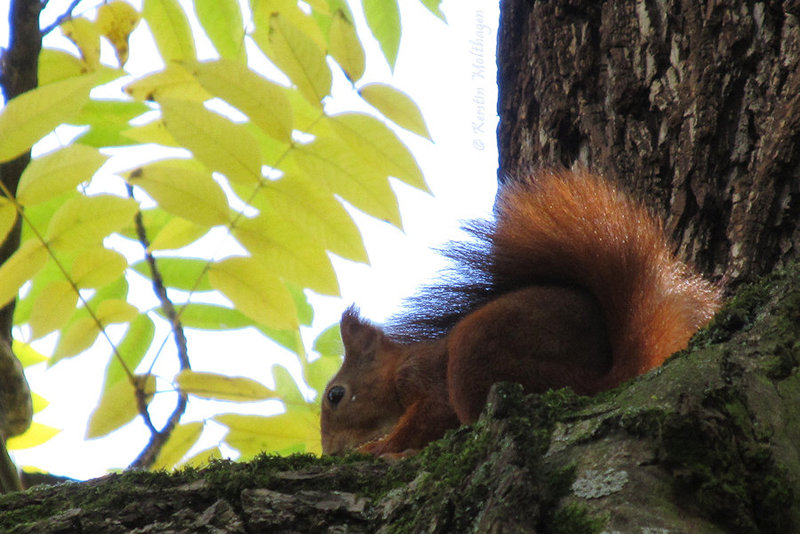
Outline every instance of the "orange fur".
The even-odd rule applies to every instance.
[[[449,428],[475,420],[482,409],[491,383],[506,380],[521,382],[528,392],[540,392],[549,388],[570,387],[584,395],[606,390],[662,364],[673,353],[686,347],[690,337],[711,318],[720,305],[720,291],[673,255],[660,224],[645,208],[605,180],[585,171],[536,172],[527,182],[507,185],[499,196],[495,223],[478,223],[471,228],[481,244],[454,246],[448,254],[460,262],[461,279],[451,287],[435,287],[416,301],[410,317],[400,319],[394,331],[386,331],[361,319],[352,307],[343,315],[342,334],[346,352],[343,366],[327,387],[322,406],[322,440],[325,453],[339,453],[356,448],[378,455],[396,455],[421,448]]]

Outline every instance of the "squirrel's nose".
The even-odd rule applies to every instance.
[[[328,389],[327,396],[328,401],[334,406],[338,405],[338,404],[345,395],[346,391],[344,387],[339,385],[334,385]]]

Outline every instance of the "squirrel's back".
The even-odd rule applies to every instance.
[[[720,305],[720,290],[691,269],[673,253],[659,221],[641,204],[622,191],[613,183],[586,171],[564,171],[537,171],[527,181],[508,184],[499,193],[495,221],[474,223],[467,228],[478,239],[474,242],[453,244],[444,251],[456,262],[455,275],[412,299],[409,312],[396,318],[388,330],[389,335],[401,340],[443,337],[460,320],[499,296],[531,285],[559,285],[582,288],[595,297],[603,313],[613,356],[612,368],[598,390],[606,389],[658,366],[670,355],[686,346],[690,337],[711,318]]]

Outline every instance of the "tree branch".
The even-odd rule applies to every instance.
[[[38,59],[41,48],[41,34],[39,30],[39,17],[41,6],[40,0],[12,0],[9,11],[9,49],[0,60],[0,87],[7,101],[27,91],[34,89],[38,84]],[[5,452],[5,438],[25,432],[32,418],[31,398],[29,387],[19,364],[12,350],[12,331],[15,300],[0,309],[0,341],[5,349],[0,353],[3,387],[0,393],[0,419],[3,423],[0,433],[1,446]],[[5,187],[11,194],[15,194],[23,171],[30,161],[30,151],[0,165],[0,179]],[[4,263],[18,248],[21,234],[21,224],[19,218],[0,247],[0,264]],[[7,476],[3,477],[2,490],[7,491],[18,489],[19,485],[16,469],[6,453],[0,459]]]
[[[187,343],[182,324],[173,304],[169,298],[154,256],[149,249],[150,245],[143,222],[141,212],[137,212],[135,219],[136,232],[140,243],[144,250],[145,258],[150,270],[153,289],[161,304],[162,311],[169,321],[177,349],[180,370],[191,369],[188,353]],[[151,466],[185,411],[187,404],[187,395],[179,391],[179,398],[176,406],[163,428],[159,432],[154,426],[147,411],[146,394],[143,384],[136,384],[137,403],[139,411],[151,432],[150,441],[130,467],[135,468],[147,468]],[[126,184],[129,198],[134,198],[133,186]]]

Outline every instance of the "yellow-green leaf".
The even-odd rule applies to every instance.
[[[87,146],[78,144],[68,146],[32,160],[22,174],[17,193],[17,200],[24,205],[29,205],[41,203],[72,189],[81,183],[89,180],[108,158],[100,153],[97,149]]]
[[[271,61],[284,72],[308,101],[320,108],[322,99],[330,93],[332,79],[330,70],[325,60],[325,54],[316,43],[279,13],[273,13],[270,18],[268,44],[259,43]],[[254,36],[259,42],[259,34]]]
[[[117,346],[118,357],[110,358],[106,371],[104,383],[104,392],[119,381],[128,379],[125,369],[133,370],[140,364],[153,341],[155,333],[155,327],[153,321],[145,314],[139,314],[136,319],[131,322],[122,340]]]
[[[53,282],[41,291],[36,300],[29,322],[32,332],[32,339],[37,339],[53,331],[61,328],[71,318],[75,311],[78,299],[78,295],[69,282],[63,280]]]
[[[24,368],[33,365],[47,361],[48,357],[35,350],[33,347],[28,344],[15,339],[13,341],[13,352]]]
[[[330,356],[323,355],[307,365],[304,370],[304,378],[310,387],[321,394],[329,381],[341,366],[343,360],[338,356]]]
[[[87,439],[101,437],[123,426],[135,418],[138,414],[138,405],[136,397],[136,388],[127,380],[121,380],[104,392],[97,406],[90,417],[87,430]],[[154,375],[137,375],[136,379],[145,395],[146,404],[150,401],[155,391],[156,381]]]
[[[229,210],[227,198],[223,190],[212,177],[211,173],[193,160],[170,159],[158,161],[136,169],[126,175],[128,182],[145,190],[165,210],[199,225],[214,226],[228,223]]]
[[[117,299],[107,299],[99,303],[95,316],[104,326],[110,324],[131,322],[138,317],[139,313],[138,309],[134,306],[123,300]]]
[[[237,124],[218,114],[208,110],[199,103],[172,99],[161,100],[162,113],[166,127],[176,140],[194,153],[195,157],[210,169],[226,175],[230,181],[246,184],[257,184],[261,179],[261,156],[257,141],[243,124]]]
[[[34,392],[31,392],[31,397],[32,409],[34,414],[38,413],[45,409],[50,403],[43,397],[39,395]]]
[[[332,19],[329,37],[329,54],[337,61],[351,81],[355,82],[363,76],[365,68],[365,54],[353,24],[342,10],[337,10]]]
[[[69,200],[62,205],[53,216],[48,227],[46,238],[51,246],[64,250],[78,249],[100,244],[105,237],[129,224],[138,209],[138,203],[134,200],[108,195],[98,195],[91,197],[80,196]]]
[[[74,116],[88,99],[89,92],[98,79],[95,73],[66,79],[31,90],[10,100],[0,114],[0,162],[11,160],[26,151],[36,142],[59,125]]]
[[[159,453],[151,469],[152,470],[169,469],[175,466],[197,442],[202,434],[203,426],[203,422],[192,422],[175,426],[164,446]]]
[[[255,380],[244,377],[233,377],[212,373],[183,370],[174,378],[181,391],[188,394],[192,394],[199,397],[220,400],[241,402],[262,400],[277,397],[276,393]]]
[[[13,227],[17,219],[17,209],[15,205],[5,197],[0,197],[0,242],[3,242]]]
[[[0,306],[3,306],[15,298],[20,287],[47,264],[48,252],[42,244],[35,240],[28,240],[23,243],[11,257],[0,266]]]
[[[279,13],[284,19],[301,32],[317,46],[322,50],[327,46],[326,40],[320,27],[325,24],[321,21],[327,17],[315,17],[304,12],[299,8],[297,0],[251,0],[250,4],[253,12],[253,19],[256,24],[254,36],[258,43],[263,22],[268,23],[272,15]]]
[[[141,17],[134,7],[122,0],[113,0],[98,7],[97,26],[101,34],[107,38],[114,48],[120,66],[124,65],[128,58],[128,42],[130,35],[138,24]]]
[[[118,279],[127,267],[127,259],[116,251],[100,248],[92,248],[85,251],[74,260],[71,269],[71,278],[78,288],[96,288],[104,286]]]
[[[221,98],[247,115],[252,122],[273,138],[286,143],[290,142],[293,126],[292,109],[282,87],[267,80],[244,65],[233,61],[223,60],[197,64],[197,75],[201,85],[211,93]]]
[[[365,17],[368,25],[373,35],[378,41],[382,51],[389,65],[393,71],[396,61],[398,52],[401,33],[400,14],[397,0],[363,0],[362,4]]]
[[[158,119],[145,124],[121,131],[120,134],[125,137],[139,143],[153,143],[165,146],[175,147],[179,146],[175,140],[168,132],[162,120]]]
[[[243,21],[238,0],[195,0],[194,5],[198,18],[206,33],[221,57],[238,61],[243,63],[246,59]]]
[[[361,235],[355,223],[338,200],[329,192],[307,177],[299,174],[289,174],[278,180],[268,182],[260,191],[259,197],[267,200],[269,205],[265,207],[256,202],[257,209],[271,209],[280,217],[298,226],[314,240],[324,244],[327,249],[340,256],[355,261],[366,262],[368,259]]]
[[[204,236],[208,231],[207,227],[201,226],[181,218],[173,218],[158,232],[148,248],[152,251],[161,250],[172,250],[181,248],[190,244]]]
[[[43,48],[40,53],[38,67],[38,78],[39,86],[44,86],[64,79],[77,77],[90,71],[88,65],[79,58],[66,51],[47,48]]]
[[[6,445],[9,450],[20,450],[35,447],[45,443],[62,431],[59,429],[33,421],[26,432],[18,436],[7,439]]]
[[[374,168],[379,171],[395,177],[408,184],[424,191],[428,191],[422,172],[410,151],[388,127],[380,121],[371,116],[360,113],[344,113],[333,116],[329,119],[333,129],[339,137],[345,141],[349,147]]]
[[[242,220],[233,231],[234,237],[254,256],[259,260],[260,265],[281,277],[313,290],[321,294],[338,295],[339,289],[336,276],[325,250],[323,242],[311,240],[309,235],[302,232],[291,221],[271,213],[262,213],[257,218]]]
[[[428,9],[436,16],[442,20],[442,21],[446,22],[445,16],[441,10],[440,7],[442,0],[421,0],[422,4]]]
[[[160,99],[173,97],[191,101],[202,102],[211,98],[210,94],[202,88],[195,77],[181,65],[175,64],[168,64],[164,70],[145,76],[125,86],[124,91],[134,99],[142,101],[152,101]]]
[[[350,148],[341,141],[327,137],[319,137],[307,145],[298,145],[291,154],[295,162],[308,178],[318,180],[327,187],[329,191],[340,196],[366,213],[400,227],[400,215],[397,200],[389,184],[387,177],[378,172],[358,153]]]
[[[286,288],[276,275],[262,265],[255,258],[239,257],[232,257],[213,264],[209,270],[209,280],[214,288],[218,290],[231,300],[237,309],[254,320],[267,326],[279,329],[294,329],[298,327],[297,312],[291,296]]]
[[[77,46],[85,63],[93,68],[99,65],[100,59],[100,33],[95,23],[85,18],[80,17],[70,19],[64,22],[60,26],[61,30],[64,35]]]
[[[144,0],[142,15],[146,20],[154,37],[159,51],[165,63],[196,60],[196,53],[194,45],[194,39],[185,13],[177,0]]]
[[[309,411],[293,411],[295,412],[268,417],[252,415],[228,414],[222,414],[212,417],[215,421],[228,427],[229,430],[224,439],[227,444],[241,453],[244,460],[250,458],[263,451],[284,451],[290,448],[299,452],[320,453],[319,423],[318,416]]]
[[[199,468],[208,465],[213,460],[217,460],[223,458],[222,453],[219,447],[213,447],[199,452],[189,458],[180,465],[185,466]]]
[[[379,83],[374,83],[366,85],[359,89],[359,94],[369,103],[389,119],[398,125],[423,137],[432,139],[419,109],[408,95],[390,86]]]
[[[50,367],[62,359],[72,357],[81,353],[90,347],[96,339],[100,331],[98,326],[92,318],[88,317],[83,317],[75,321],[62,331],[52,357],[48,363]]]

